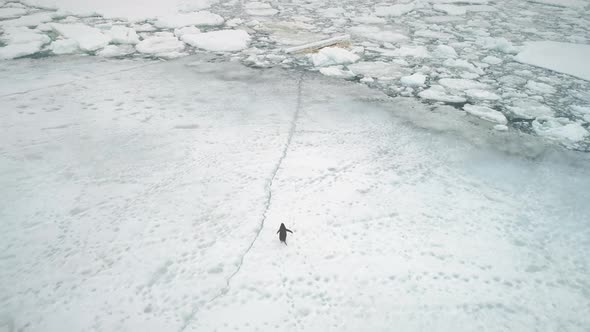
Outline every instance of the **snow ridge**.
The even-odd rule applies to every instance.
[[[265,222],[267,218],[267,213],[270,207],[272,196],[272,188],[273,182],[281,166],[283,161],[286,157],[288,151],[293,137],[295,133],[301,107],[302,93],[302,85],[305,72],[303,72],[300,76],[297,83],[297,94],[296,107],[291,122],[287,140],[283,148],[281,155],[276,164],[267,183],[267,196],[259,228],[251,243],[241,256],[240,261],[236,269],[226,280],[226,284],[218,294],[205,303],[205,306],[215,301],[225,295],[229,292],[231,282],[234,276],[238,274],[244,262],[245,258],[259,237],[264,227]],[[195,317],[198,310],[195,306],[191,313],[185,318],[185,322],[179,330],[179,332],[184,331]]]

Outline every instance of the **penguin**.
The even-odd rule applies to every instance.
[[[286,242],[287,232],[293,233],[291,230],[287,229],[283,222],[281,224],[279,230],[276,232],[279,233],[279,238],[281,242],[285,243],[286,246],[287,244]]]

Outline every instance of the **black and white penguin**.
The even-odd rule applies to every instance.
[[[279,237],[280,241],[285,243],[285,245],[287,245],[286,240],[287,236],[287,232],[293,233],[291,230],[287,229],[283,222],[281,224],[279,230],[276,232],[279,233]]]

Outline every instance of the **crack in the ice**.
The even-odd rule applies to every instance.
[[[226,280],[226,284],[219,293],[205,303],[204,305],[210,304],[228,293],[230,288],[230,284],[235,275],[237,275],[241,268],[247,255],[259,237],[264,227],[267,217],[267,213],[270,207],[272,196],[272,188],[273,182],[286,156],[295,132],[301,106],[302,84],[305,73],[302,73],[297,84],[297,94],[296,107],[291,120],[290,127],[285,145],[284,146],[280,157],[275,166],[267,183],[267,197],[262,215],[262,217],[258,231],[248,247],[240,257],[240,261],[236,269]],[[199,308],[195,307],[186,319],[183,325],[178,331],[181,332],[185,330],[194,319]]]

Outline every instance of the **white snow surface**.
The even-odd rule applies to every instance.
[[[97,52],[97,55],[104,57],[119,57],[123,56],[128,55],[135,52],[135,48],[131,45],[127,45],[123,44],[124,45],[109,45]],[[169,55],[168,58],[172,58]]]
[[[6,20],[0,21],[0,27],[34,27],[42,23],[49,22],[53,19],[54,13],[40,12],[41,13],[36,13],[28,15],[22,16],[18,18],[10,20]]]
[[[480,118],[484,120],[498,124],[505,125],[507,124],[507,118],[500,112],[485,106],[467,104],[463,106],[463,110],[470,114]]]
[[[186,34],[181,37],[183,41],[192,46],[211,51],[239,51],[248,47],[251,37],[246,31],[237,29],[239,30],[221,30],[208,32],[197,34]]]
[[[61,40],[56,40],[52,42],[49,46],[49,49],[55,54],[61,55],[64,54],[71,54],[76,52],[79,51],[79,42],[73,39],[59,39]]]
[[[137,44],[139,41],[139,37],[134,29],[122,26],[114,26],[105,33],[110,36],[113,43],[120,44]]]
[[[136,45],[136,49],[141,53],[152,54],[156,55],[163,54],[180,52],[185,49],[185,44],[177,38],[172,34],[161,34],[154,36],[146,38]]]
[[[409,76],[405,76],[400,79],[400,83],[405,86],[416,87],[423,86],[426,80],[427,76],[419,73],[415,73]]]
[[[435,4],[434,6],[433,4],[433,9],[443,12],[449,15],[462,15],[466,14],[467,10],[464,6],[451,5],[447,4]]]
[[[59,34],[68,39],[72,39],[78,42],[80,49],[84,51],[94,51],[104,47],[111,41],[111,37],[104,34],[99,29],[80,23],[70,24],[50,23],[51,27]]]
[[[548,149],[538,139],[525,146],[504,133],[489,135],[460,121],[463,112],[442,107],[434,109],[410,99],[392,99],[361,85],[293,71],[248,69],[239,64],[213,63],[192,57],[168,62],[150,62],[68,56],[0,63],[0,101],[0,246],[0,327],[10,331],[269,331],[387,331],[565,330],[580,331],[589,326],[587,281],[589,261],[590,173],[587,155]],[[283,221],[290,230],[287,247],[280,243],[275,232]]]
[[[0,19],[7,19],[16,18],[26,14],[28,12],[24,9],[20,8],[0,8]]]
[[[554,118],[545,116],[536,118],[532,123],[532,126],[535,132],[539,135],[549,139],[558,141],[566,146],[575,147],[578,142],[582,140],[590,134],[587,130],[578,123],[575,123],[565,118]]]
[[[61,11],[71,13],[75,15],[86,15],[93,13],[109,18],[113,18],[122,19],[130,21],[143,21],[147,19],[170,15],[174,15],[180,12],[195,11],[205,9],[218,1],[216,0],[102,0],[98,1],[92,0],[21,0],[27,4],[48,8],[60,9]]]
[[[318,50],[320,51],[311,55],[312,62],[315,67],[323,67],[336,65],[349,64],[353,63],[359,60],[359,56],[349,51],[342,48],[336,47],[328,47]]]
[[[446,45],[437,45],[434,52],[436,57],[445,58],[456,58],[457,54],[454,48],[450,46]]]
[[[461,96],[454,95],[449,93],[443,86],[439,85],[431,85],[428,89],[421,91],[418,95],[419,97],[427,100],[431,100],[444,102],[449,103],[463,103],[467,101],[467,99]]]
[[[389,16],[398,17],[410,12],[414,10],[416,6],[414,2],[404,4],[396,4],[389,6],[375,6],[375,15],[383,17]]]
[[[157,21],[155,22],[155,26],[161,28],[179,28],[192,25],[201,26],[218,26],[224,24],[224,19],[219,15],[206,11],[197,11],[199,12],[186,13],[182,13],[171,15],[159,17]]]
[[[468,79],[456,78],[446,78],[439,80],[439,84],[445,87],[453,90],[462,91],[471,89],[484,90],[491,88],[487,84]]]
[[[534,119],[537,117],[544,117],[542,116],[550,117],[554,115],[553,111],[550,107],[543,104],[533,99],[516,99],[512,104],[512,106],[508,106],[508,110],[518,117],[526,119]]]
[[[251,2],[244,5],[245,11],[247,14],[255,16],[271,16],[277,14],[279,11],[271,6],[269,3],[263,2]]]
[[[44,43],[40,41],[31,41],[31,42],[11,44],[0,48],[0,60],[7,60],[30,55],[36,53],[40,51]]]
[[[577,44],[549,41],[540,41],[536,42],[526,42],[522,50],[516,55],[514,59],[520,62],[548,69],[567,74],[590,81],[590,53],[590,45],[584,44]]]

